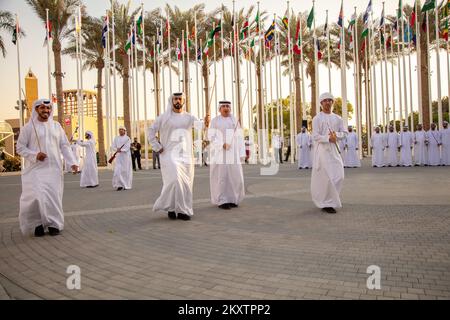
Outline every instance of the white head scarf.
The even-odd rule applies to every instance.
[[[334,96],[330,93],[328,92],[324,92],[326,93],[322,93],[319,98],[319,103],[320,103],[325,100],[330,99],[334,101],[335,100]]]
[[[90,140],[94,142],[95,144],[95,137],[92,131],[86,131],[85,135],[86,134],[87,134],[92,138]]]
[[[48,117],[48,122],[53,121],[54,108],[52,103],[50,99],[38,99],[33,102],[32,109],[32,117],[33,121],[38,121],[38,114],[35,108],[43,104],[49,105],[52,107],[49,118]]]

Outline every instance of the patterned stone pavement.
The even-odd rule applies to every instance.
[[[83,190],[78,187],[79,176],[66,175],[64,205],[66,216],[65,230],[57,237],[32,238],[21,236],[17,216],[21,186],[19,176],[0,176],[0,299],[450,299],[450,167],[372,169],[366,161],[362,169],[346,169],[346,179],[342,196],[344,207],[335,215],[326,215],[313,206],[309,194],[310,171],[297,170],[295,165],[284,164],[276,176],[260,176],[259,166],[245,166],[245,176],[247,197],[240,207],[229,211],[217,209],[209,203],[209,172],[207,168],[196,168],[194,196],[195,215],[192,221],[168,220],[166,213],[152,213],[151,208],[161,189],[160,172],[155,170],[135,172],[133,190],[118,192],[111,188],[111,171],[100,170],[100,188]],[[81,290],[69,290],[65,284],[70,275],[66,272],[69,265],[77,265],[81,271]],[[366,283],[369,276],[366,269],[373,264],[380,267],[381,290],[368,289]]]

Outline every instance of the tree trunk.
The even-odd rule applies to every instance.
[[[312,120],[316,115],[316,102],[317,104],[316,97],[316,77],[314,69],[313,70],[310,74],[311,82],[311,112],[310,112]]]
[[[300,65],[300,58],[299,56],[294,54],[294,60],[293,58],[294,64],[293,63],[294,71],[295,91],[296,101],[295,105],[296,111],[296,125],[297,129],[301,128],[302,126],[302,105],[303,103],[301,93],[301,86]],[[297,131],[296,134],[298,133]]]
[[[429,50],[426,39],[426,31],[420,36],[420,57],[419,61],[421,74],[421,85],[422,89],[421,92],[421,101],[420,101],[422,108],[423,126],[424,130],[429,130],[430,117],[429,106],[430,93],[429,90],[429,79],[428,75],[430,71],[428,63],[427,54],[429,54],[428,50]],[[422,19],[426,19],[424,14],[422,15]],[[421,24],[421,20],[419,23]]]
[[[97,123],[98,139],[99,161],[99,166],[106,166],[106,161],[104,135],[103,116],[102,93],[102,74],[103,66],[98,68],[97,69]]]
[[[54,55],[55,68],[56,90],[58,109],[58,121],[64,129],[64,101],[63,92],[62,77],[63,77],[61,61],[61,44],[59,40],[55,37],[53,40],[52,48]],[[52,96],[47,98],[52,99]]]
[[[160,76],[159,78],[160,73],[160,69],[158,65],[156,63],[156,69],[155,69],[153,74],[154,80],[155,95],[156,111],[156,116],[158,117],[161,113],[161,100],[160,93],[159,95],[161,85],[160,82]]]
[[[205,118],[207,118],[207,116],[210,116],[210,106],[209,87],[209,68],[206,62],[206,59],[203,60],[202,69],[202,74],[204,85],[204,89],[203,87],[204,92],[205,102]]]
[[[256,82],[257,88],[257,112],[259,129],[261,130],[263,128],[264,116],[264,109],[263,88],[261,72],[260,65],[256,63],[256,68],[257,84]]]
[[[129,92],[129,70],[128,57],[125,53],[121,55],[122,60],[122,64],[123,68],[122,72],[123,86],[123,104],[124,124],[126,129],[128,133],[128,135],[131,135],[131,128],[130,113]]]

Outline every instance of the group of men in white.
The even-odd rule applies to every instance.
[[[53,105],[49,99],[40,99],[33,103],[31,120],[22,128],[17,143],[17,151],[25,159],[22,171],[22,194],[20,200],[19,222],[22,233],[44,237],[46,230],[52,235],[58,235],[65,225],[62,205],[63,187],[63,160],[73,173],[79,172],[79,162],[60,124],[53,120]],[[191,220],[193,213],[193,187],[195,166],[192,131],[203,132],[203,123],[183,109],[185,98],[184,93],[176,93],[169,97],[166,111],[155,120],[147,133],[153,151],[160,155],[162,182],[162,190],[152,210],[166,212],[169,219]],[[342,118],[332,112],[334,98],[329,92],[320,95],[321,112],[313,118],[312,135],[307,134],[305,126],[297,138],[299,150],[299,168],[312,168],[311,183],[311,194],[314,205],[333,215],[342,206],[340,196],[344,178],[344,166],[359,167],[358,138],[351,128],[344,129]],[[238,207],[245,197],[244,179],[242,165],[246,156],[243,131],[238,120],[231,113],[231,102],[219,101],[219,115],[212,120],[207,132],[209,142],[210,182],[211,203],[225,210]],[[446,137],[434,129],[427,133],[412,135],[399,135],[394,132],[381,136],[378,128],[372,138],[375,162],[380,163],[378,148],[389,151],[389,164],[394,166],[396,155],[390,152],[401,146],[410,152],[414,143],[418,144],[416,159],[420,159],[420,164],[440,164],[433,152],[446,142],[448,147],[448,132]],[[112,185],[118,191],[131,189],[133,176],[130,150],[131,140],[126,134],[126,127],[119,127],[119,134],[112,143],[112,149],[116,151],[109,161],[114,164]],[[77,140],[75,144],[85,149],[80,181],[80,187],[93,188],[99,185],[94,133],[86,131],[84,140]],[[401,159],[401,163],[412,163],[409,157],[407,162]]]
[[[443,130],[437,130],[436,124],[432,123],[429,131],[424,131],[421,124],[417,125],[417,130],[413,133],[408,130],[408,126],[403,126],[403,131],[399,133],[395,132],[394,128],[391,124],[387,133],[381,133],[379,127],[376,127],[371,139],[372,153],[372,167],[421,166],[446,166],[450,165],[450,130],[448,127],[448,121],[443,121]]]
[[[338,153],[342,156],[344,167],[349,168],[354,168],[361,167],[361,163],[359,155],[359,139],[352,126],[348,126],[348,130],[346,136],[338,141]],[[314,152],[312,151],[313,147],[313,138],[307,131],[305,126],[303,126],[300,133],[296,137],[298,164],[298,169],[309,169],[313,167],[313,160]]]

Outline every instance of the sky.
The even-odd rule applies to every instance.
[[[39,80],[39,97],[48,97],[47,68],[47,51],[43,44],[45,36],[44,24],[23,0],[0,0],[0,10],[7,10],[18,14],[21,27],[28,35],[20,41],[20,63],[22,82],[24,87],[24,76],[30,68]],[[7,52],[6,58],[0,57],[0,92],[2,99],[0,105],[0,120],[18,118],[18,111],[14,109],[18,96],[18,69],[16,47],[12,44],[10,35],[2,33]],[[316,25],[325,24],[325,10],[329,10],[329,22],[337,22],[341,0],[316,0]],[[62,63],[65,74],[63,81],[63,89],[76,89],[76,67],[75,60],[67,56],[63,56]],[[186,10],[202,1],[178,0],[167,1],[153,0],[143,1],[145,10],[151,10],[158,7],[163,7],[166,3]],[[88,14],[95,16],[102,16],[110,4],[108,0],[84,0]],[[356,5],[358,14],[366,9],[369,0],[344,0],[344,13],[346,22],[353,12]],[[283,15],[287,7],[286,3],[270,0],[261,0],[260,5],[261,9],[279,15]],[[154,96],[151,90],[153,86],[151,75],[147,72],[147,95],[149,119],[154,118]],[[412,100],[413,108],[417,109],[417,89],[416,57],[412,54]],[[448,95],[447,56],[441,52],[442,88],[442,95]],[[347,98],[354,105],[355,93],[353,73],[353,65],[347,71]],[[331,76],[332,80],[332,91],[335,96],[341,96],[341,81],[340,70],[333,68]],[[312,1],[307,0],[290,1],[290,6],[295,12],[308,11],[312,8]],[[84,89],[93,90],[96,82],[96,70],[83,72]],[[325,66],[321,65],[319,69],[319,85],[320,91],[328,90],[328,72]],[[192,84],[191,88],[193,111],[196,115],[197,105],[202,105],[196,101],[196,85],[195,68],[192,64],[191,69]],[[432,93],[433,99],[437,98],[437,84],[435,68],[436,64],[436,54],[431,54],[432,82]],[[217,66],[218,101],[222,99],[224,95],[222,88],[222,66],[220,62]],[[229,7],[233,6],[231,1],[213,1],[209,0],[204,2],[208,11],[219,7],[222,3]],[[386,14],[394,15],[398,4],[398,0],[386,0],[385,5]],[[143,118],[143,80],[138,79],[139,93],[140,117]],[[378,66],[376,73],[377,79],[377,99],[381,109],[381,77],[377,76],[382,72]],[[382,1],[373,0],[373,6],[374,16],[380,16],[382,8]],[[118,105],[119,115],[122,115],[121,80],[118,76]],[[289,82],[286,76],[282,82],[282,96],[287,96],[289,92]],[[239,0],[236,8],[247,8],[256,2],[247,0]],[[394,76],[397,102],[399,98],[398,77],[398,69],[395,65]],[[165,74],[165,92],[167,97],[169,90],[168,70]],[[172,74],[172,90],[178,89],[176,74]],[[310,101],[309,79],[306,79],[306,100]],[[132,8],[140,7],[141,1],[131,0]],[[226,60],[225,70],[231,70],[230,61]],[[229,71],[226,77],[225,83],[230,84]],[[391,78],[391,67],[388,63],[388,73]],[[412,5],[414,0],[402,1]],[[227,86],[228,96],[232,88]],[[55,93],[55,84],[53,79],[53,93]],[[394,82],[389,78],[390,87]],[[408,56],[405,63],[408,68]],[[411,96],[408,90],[408,102]],[[269,85],[270,79],[269,74],[267,80]],[[409,79],[408,69],[405,70]],[[252,100],[256,101],[255,93]],[[121,0],[121,4],[128,1]],[[53,70],[53,56],[51,57]]]

